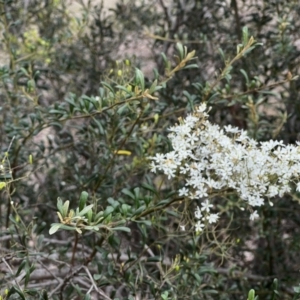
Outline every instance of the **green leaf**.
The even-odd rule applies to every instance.
[[[119,115],[126,114],[128,111],[128,103],[126,103],[120,106],[119,107],[117,111],[118,116]]]
[[[156,208],[158,206],[166,205],[165,204],[169,203],[170,200],[168,199],[164,199],[166,200],[163,200],[156,204]]]
[[[49,109],[49,114],[59,114],[64,115],[65,113],[65,111],[61,111],[56,109],[51,109],[50,111]]]
[[[140,207],[135,211],[134,210],[133,216],[137,215],[144,211],[146,209],[146,205],[143,205]]]
[[[240,71],[243,75],[245,78],[247,86],[249,83],[249,78],[245,70],[241,69],[240,70]]]
[[[120,205],[120,203],[112,198],[111,197],[107,199],[107,201],[114,209]]]
[[[231,82],[229,81],[233,78],[232,77],[229,73],[224,76],[224,78],[228,81],[226,82]]]
[[[224,62],[225,62],[226,58],[225,60],[225,55],[222,49],[220,47],[218,50]]]
[[[103,214],[104,219],[105,218],[109,215],[114,211],[114,208],[111,206],[107,206]]]
[[[300,285],[297,287],[293,287],[293,289],[295,293],[299,293],[300,295]]]
[[[76,104],[73,98],[66,98],[65,101],[75,107],[76,105]]]
[[[135,189],[134,187],[134,192],[135,198],[133,199],[139,199],[140,197],[140,189],[141,188],[137,187]]]
[[[161,256],[152,256],[154,257],[149,257],[147,258],[147,262],[161,262],[162,260]]]
[[[131,229],[127,227],[113,227],[115,228],[111,228],[111,230],[116,231],[117,231],[131,232]]]
[[[94,274],[93,277],[95,281],[96,281],[102,278],[102,274]]]
[[[63,127],[63,126],[60,122],[52,121],[50,123],[49,121],[49,126],[58,127],[56,128],[62,129]]]
[[[104,217],[103,216],[104,212],[102,211],[101,211],[97,213],[94,219],[96,222],[100,221],[101,218],[101,221]]]
[[[56,223],[54,224],[52,224],[50,229],[49,232],[50,236],[51,235],[55,233],[60,229],[61,225],[62,224]]]
[[[202,266],[199,271],[199,274],[203,275],[208,274],[216,274],[218,273],[217,270],[213,269],[212,267],[206,266]]]
[[[251,52],[256,46],[257,45],[253,46],[246,50],[243,54],[244,55],[245,55]]]
[[[120,85],[116,85],[115,88],[119,89],[125,92],[129,95],[133,94],[131,93],[133,92],[127,91],[129,90],[125,87]]]
[[[60,223],[61,227],[60,225],[61,229],[72,231],[76,230],[75,229],[75,227],[69,225],[61,224]]]
[[[16,271],[15,277],[17,277],[26,265],[27,261],[25,260],[23,260],[18,268],[17,273]]]
[[[158,82],[157,79],[155,80],[154,81],[149,89],[149,93],[151,94],[156,91],[157,83]]]
[[[164,88],[163,86],[156,86],[154,92],[158,91]]]
[[[6,188],[6,183],[4,182],[0,182],[0,190],[2,190],[5,186]]]
[[[127,204],[123,203],[121,207],[121,209],[124,214],[128,214],[127,213],[131,208],[131,206]]]
[[[126,195],[130,197],[130,198],[134,200],[135,199],[135,195],[130,191],[129,190],[124,188],[124,190],[123,188],[121,192]]]
[[[76,227],[71,226],[59,223],[54,223],[52,224],[51,225],[51,229],[50,227],[49,234],[51,235],[55,233],[57,231],[62,229],[65,230],[73,231],[76,230]]]
[[[153,72],[154,78],[157,79],[159,78],[159,74],[157,69],[155,68],[154,67]]]
[[[149,220],[133,220],[135,219],[131,220],[136,223],[143,224],[147,226],[151,226],[152,224],[153,223]]]
[[[97,225],[93,226],[85,226],[84,229],[86,230],[95,231],[99,231],[99,228],[102,226],[100,225],[97,226]]]
[[[179,218],[180,216],[181,215],[177,212],[173,210],[166,210],[166,213],[170,215],[176,217],[174,218]]]
[[[244,48],[248,43],[249,39],[249,34],[248,29],[245,25],[245,27],[243,27],[242,32],[243,37],[243,41],[242,41],[243,43]]]
[[[157,196],[158,194],[157,189],[153,186],[147,183],[142,183],[142,188],[144,188],[144,189],[149,191],[153,193]]]
[[[88,193],[85,191],[84,190],[81,194],[79,202],[79,209],[81,212],[84,207],[85,207],[88,196]]]
[[[89,212],[91,209],[92,211],[92,209],[94,205],[92,204],[87,206],[76,215],[81,216],[83,216]]]
[[[211,290],[204,290],[205,294],[218,294],[219,292],[215,290],[209,289]]]
[[[215,100],[213,99],[220,95],[219,92],[216,92],[210,96],[208,100],[208,102],[211,101]]]
[[[21,74],[22,72],[25,76],[29,76],[29,75],[26,69],[21,67],[19,70],[20,72],[21,70]]]
[[[273,282],[273,289],[272,300],[274,300],[278,299],[277,296],[279,296],[278,287],[278,280],[276,277]]]
[[[89,223],[91,223],[92,222],[93,212],[94,211],[90,210],[87,212],[87,218]]]
[[[25,282],[25,286],[27,286],[29,282],[30,276],[31,273],[35,270],[35,266],[34,265],[30,265],[32,266],[26,268]]]
[[[16,294],[17,294],[22,298],[20,299],[24,300],[26,299],[23,292],[21,291],[17,288],[13,286],[9,291],[7,295],[6,294],[7,299],[9,299],[11,295]]]
[[[188,91],[183,91],[182,93],[187,99],[190,105],[193,106],[194,101],[196,98],[196,96],[195,95],[191,95]]]
[[[200,274],[194,273],[193,275],[198,283],[200,284],[202,281],[202,277],[200,276],[198,275]]]
[[[135,74],[136,78],[136,82],[139,86],[140,84],[140,86],[143,92],[145,89],[145,82],[144,75],[141,70],[140,70],[136,68],[136,72]]]
[[[63,203],[60,197],[58,197],[57,200],[57,206],[58,210],[62,215],[63,213]]]
[[[178,50],[181,62],[184,58],[185,56],[185,53],[183,45],[180,43],[176,43],[176,49]]]
[[[63,205],[62,211],[62,215],[63,217],[67,216],[69,208],[70,201],[68,199]]]
[[[105,82],[101,82],[102,85],[107,88],[114,94],[115,92],[113,88],[108,84]]]
[[[255,290],[253,289],[251,289],[248,294],[248,296],[247,300],[255,300]]]
[[[273,282],[273,288],[274,290],[278,290],[278,280],[276,277]]]
[[[199,66],[196,64],[188,64],[190,65],[186,65],[183,69],[190,69],[195,68],[193,69],[197,68],[198,70]]]
[[[165,54],[163,53],[161,53],[161,55],[165,64],[165,66],[168,66],[168,60]]]
[[[161,297],[163,300],[167,300],[169,295],[168,291],[164,291],[161,295]]]
[[[272,91],[268,91],[262,90],[260,91],[259,92],[259,93],[273,96],[277,98],[281,97],[280,96],[280,94],[276,92]]]

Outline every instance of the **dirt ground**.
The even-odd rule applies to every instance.
[[[104,0],[103,2],[105,7],[109,9],[109,8],[113,8],[117,2],[117,0]],[[97,1],[101,2],[99,0]]]
[[[104,7],[108,10],[115,7],[115,6],[118,1],[119,0],[103,0]],[[75,3],[70,7],[70,10],[75,12],[75,14],[77,10],[80,6],[80,4],[75,0],[70,1]],[[101,0],[92,0],[92,3],[95,4],[100,4],[101,2]],[[84,0],[84,2],[88,2],[88,0]]]

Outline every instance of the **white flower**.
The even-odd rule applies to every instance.
[[[181,231],[185,231],[185,225],[180,225],[180,227]]]
[[[262,142],[260,143],[261,147],[262,150],[263,148],[263,150],[268,152],[269,151],[275,147],[279,146],[284,147],[286,146],[283,143],[283,141],[279,141],[269,140],[270,141]]]
[[[264,199],[260,198],[262,197],[256,196],[250,196],[249,195],[248,200],[249,205],[254,206],[262,206],[264,203]]]
[[[163,154],[157,153],[155,157],[151,157],[151,159],[155,161],[157,165],[163,163],[165,159],[165,155]]]
[[[187,116],[185,120],[186,123],[191,127],[195,126],[194,125],[198,120],[198,118],[190,114],[190,115]]]
[[[172,144],[173,150],[166,154],[158,154],[150,158],[152,161],[150,167],[153,172],[161,171],[170,178],[180,175],[185,179],[185,185],[178,192],[180,196],[185,196],[192,200],[208,197],[214,193],[230,191],[235,193],[249,205],[253,207],[264,205],[264,199],[269,198],[283,195],[291,191],[291,183],[296,183],[296,191],[300,192],[300,147],[300,141],[295,145],[284,145],[282,141],[269,141],[259,143],[247,136],[247,132],[229,125],[223,128],[208,121],[207,106],[203,102],[196,110],[194,114],[188,116],[170,129],[169,138]],[[213,205],[206,199],[195,211],[195,216],[198,220],[203,219],[203,211],[208,224],[215,223],[218,219],[218,214],[209,214]],[[199,221],[195,226],[197,231],[201,231],[204,225]],[[258,215],[255,210],[250,216],[251,220],[257,219]]]
[[[224,126],[224,128],[227,133],[231,133],[236,134],[242,131],[238,129],[239,128],[233,127],[230,125],[226,125],[228,126]]]
[[[256,210],[252,213],[251,212],[250,219],[252,221],[256,219],[260,217],[259,216]]]
[[[277,195],[278,193],[278,186],[274,185],[269,185],[267,196],[269,197],[273,197]],[[300,189],[300,184],[299,187]]]
[[[209,224],[216,223],[219,217],[218,214],[210,214],[206,216],[206,220],[207,219]]]
[[[300,192],[300,182],[297,183],[296,191],[299,192]]]
[[[198,221],[195,225],[195,231],[197,232],[201,232],[203,227],[204,227],[204,224],[201,223],[201,221]]]
[[[197,108],[197,112],[204,112],[206,110],[207,106],[205,102],[201,103],[201,105]]]
[[[188,196],[188,194],[189,190],[185,187],[184,187],[177,192],[179,192],[179,196]]]
[[[185,166],[181,166],[180,168],[180,172],[181,174],[185,174],[188,173],[188,172],[190,168],[188,164],[185,164]]]
[[[213,205],[209,203],[209,202],[207,199],[206,201],[201,203],[202,209],[201,207],[201,211],[204,211],[209,212],[211,207],[213,207]]]
[[[196,144],[194,143],[198,141],[198,137],[197,137],[195,132],[191,134],[189,133],[187,136],[187,142],[191,144],[192,145]]]
[[[198,205],[195,211],[195,216],[198,220],[199,219],[203,216],[202,215],[201,211]]]

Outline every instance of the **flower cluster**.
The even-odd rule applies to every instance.
[[[249,219],[253,220],[257,218],[258,214],[255,208],[263,205],[265,200],[277,196],[282,196],[291,190],[291,182],[295,183],[300,192],[300,143],[293,145],[284,145],[282,141],[257,142],[248,136],[247,132],[229,125],[222,128],[209,122],[206,104],[202,104],[194,114],[188,116],[178,124],[170,129],[169,139],[172,141],[173,151],[165,154],[157,154],[151,158],[151,168],[152,172],[161,171],[171,179],[178,173],[183,175],[185,179],[185,186],[177,192],[181,196],[185,196],[191,199],[204,199],[201,204],[202,208],[196,207],[195,216],[198,220],[195,226],[197,231],[201,231],[205,223],[213,223],[217,221],[219,214],[211,214],[210,209],[214,207],[206,199],[217,193],[228,191],[235,192],[243,202],[252,212]]]

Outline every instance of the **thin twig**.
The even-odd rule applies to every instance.
[[[83,266],[83,268],[89,277],[93,286],[96,292],[97,291],[103,298],[104,296],[104,299],[111,300],[113,300],[105,294],[100,288],[98,288],[91,274],[86,266]]]
[[[246,95],[259,92],[260,91],[266,89],[270,89],[284,84],[289,82],[294,79],[287,79],[267,85],[263,85],[254,89],[249,90],[238,94],[229,95],[225,96],[221,95],[222,97],[220,98],[225,99],[230,99],[230,100],[235,98],[239,98]]]
[[[13,270],[11,268],[4,258],[2,258],[3,263],[4,263],[10,272],[13,277],[14,275]],[[15,278],[12,280],[14,280],[20,291],[22,291],[22,289],[17,280]]]
[[[61,283],[62,279],[56,276],[43,262],[39,259],[37,261],[48,273],[60,283]]]
[[[62,297],[62,292],[64,288],[71,278],[78,274],[83,267],[83,265],[82,265],[72,272],[66,277],[65,278],[49,295],[49,298],[51,298],[56,292],[60,290],[60,299],[64,299]]]
[[[145,32],[144,35],[149,38],[157,40],[160,40],[172,43],[176,43],[191,44],[202,44],[207,43],[203,41],[187,40],[174,39],[168,38],[153,34],[149,32]]]
[[[71,265],[73,268],[75,259],[75,254],[77,249],[78,239],[78,234],[79,233],[75,232],[75,239],[72,251]]]

